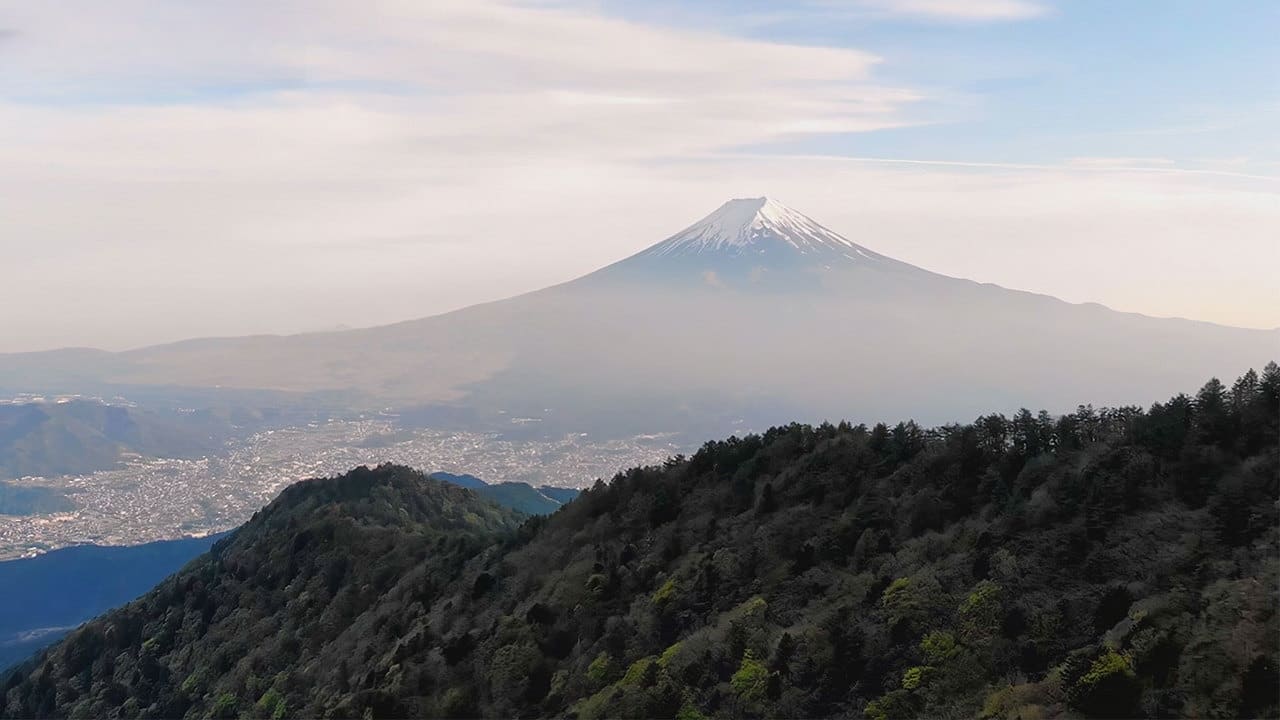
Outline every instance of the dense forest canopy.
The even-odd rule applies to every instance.
[[[1276,611],[1280,566],[1280,369],[1273,363],[1226,386],[1213,379],[1196,393],[1143,408],[1084,408],[1060,417],[1026,411],[927,430],[907,421],[894,426],[792,425],[704,445],[697,453],[602,481],[551,516],[524,520],[471,493],[392,465],[294,485],[231,537],[140,600],[86,625],[2,681],[4,716],[183,717],[814,717],[818,716],[1027,718],[1066,716],[1275,716],[1280,713],[1280,619]]]

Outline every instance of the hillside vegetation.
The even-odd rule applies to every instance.
[[[0,594],[0,670],[27,658],[41,648],[52,644],[68,630],[93,617],[136,598],[210,547],[222,535],[161,541],[133,546],[107,546],[85,545],[62,548],[33,557],[0,562],[0,586],[6,590]]]
[[[553,515],[525,521],[473,495],[392,466],[294,485],[228,540],[138,601],[90,623],[3,681],[4,715],[122,717],[818,717],[1277,716],[1280,457],[1280,369],[1273,363],[1225,388],[1219,381],[1150,408],[1081,409],[1062,418],[1025,411],[927,431],[909,422],[893,426],[793,425],[706,445],[693,456],[629,471],[584,493]]]
[[[170,540],[134,546],[72,546],[34,557],[0,562],[0,585],[9,591],[0,595],[0,671],[53,643],[78,624],[112,608],[135,599],[207,549],[225,533],[216,536]],[[518,481],[490,485],[473,476],[435,472],[429,477],[468,488],[502,506],[529,515],[551,513],[580,493],[575,489],[535,487]],[[26,501],[25,507],[47,512],[74,508],[70,501],[50,489],[39,487],[18,487],[6,496],[7,485],[0,481],[0,515]]]

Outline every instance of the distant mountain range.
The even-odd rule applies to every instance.
[[[532,515],[546,515],[554,512],[566,503],[578,496],[581,491],[573,488],[557,488],[549,486],[535,487],[523,482],[506,482],[490,484],[472,475],[443,472],[436,472],[429,477],[470,489],[502,506]]]
[[[129,455],[175,457],[197,456],[218,451],[236,429],[232,419],[207,410],[184,412],[166,412],[89,400],[78,399],[62,402],[28,402],[0,404],[0,478],[31,476],[53,476],[91,472],[113,468]]]
[[[72,510],[76,506],[63,492],[57,489],[43,486],[23,486],[0,482],[0,515],[14,515],[19,516],[57,513]]]
[[[1110,405],[1147,404],[1209,376],[1232,376],[1269,360],[1280,345],[1280,331],[1249,330],[1179,319],[1158,319],[945,276],[890,258],[770,199],[750,198],[731,202],[661,243],[577,280],[509,299],[385,327],[287,336],[199,339],[114,354],[80,349],[0,356],[0,378],[30,389],[106,386],[275,390],[351,406],[411,408],[433,426],[458,425],[553,435],[590,431],[595,437],[680,430],[698,438],[795,419],[912,417],[930,423],[968,419],[992,409],[1011,411],[1022,405],[1066,412],[1079,402]]]

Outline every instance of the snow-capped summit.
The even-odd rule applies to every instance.
[[[645,251],[643,255],[660,256],[699,255],[708,253],[759,254],[788,250],[804,255],[823,256],[828,255],[842,256],[851,260],[875,260],[883,257],[824,227],[806,216],[767,197],[731,199],[709,215],[673,236]]]
[[[689,283],[721,289],[732,287],[762,291],[812,289],[819,276],[854,272],[865,276],[868,271],[900,278],[904,275],[933,275],[921,269],[874,252],[825,227],[805,215],[767,197],[731,199],[704,218],[667,239],[579,280],[587,284],[606,282],[646,283],[669,286]],[[865,277],[856,280],[858,287],[869,290],[873,286]],[[836,281],[836,286],[849,287],[849,283]]]

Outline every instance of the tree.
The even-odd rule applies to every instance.
[[[1206,444],[1220,442],[1227,428],[1227,390],[1217,378],[1212,378],[1197,392],[1194,403],[1195,411],[1195,424],[1199,435]]]
[[[1260,392],[1260,383],[1257,373],[1251,368],[1234,382],[1230,394],[1230,402],[1233,412],[1240,414],[1257,399]]]

